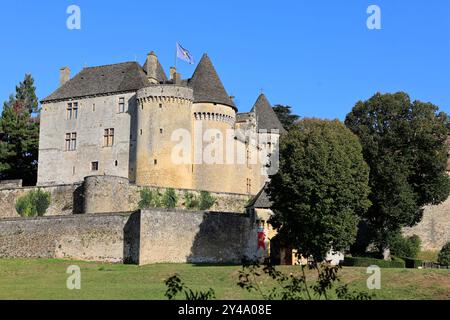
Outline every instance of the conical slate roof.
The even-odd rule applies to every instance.
[[[193,88],[194,96],[194,102],[208,102],[221,104],[230,106],[236,109],[236,107],[234,103],[227,93],[212,63],[207,54],[204,54],[201,59],[192,77],[189,81],[189,86]]]
[[[260,191],[250,202],[246,207],[247,208],[251,207],[256,208],[271,208],[272,204],[272,202],[269,198],[266,192],[267,184],[267,182],[262,189]]]
[[[272,107],[264,94],[261,94],[258,98],[253,107],[251,112],[255,112],[256,116],[257,126],[257,130],[267,130],[278,129],[280,133],[287,131],[283,127]]]
[[[48,102],[56,100],[62,100],[70,98],[79,98],[89,96],[115,93],[120,92],[135,91],[149,85],[146,75],[141,66],[135,62],[127,62],[123,63],[92,67],[85,68],[74,77],[68,81],[49,96],[40,102]]]

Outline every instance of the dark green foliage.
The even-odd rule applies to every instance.
[[[404,260],[406,269],[407,268],[411,268],[416,269],[420,267],[422,267],[423,261],[419,259],[412,258],[406,257],[401,257],[402,260]]]
[[[258,292],[263,300],[296,300],[329,299],[330,292],[333,288],[338,298],[345,300],[370,300],[371,296],[365,292],[349,291],[347,285],[335,286],[341,281],[337,274],[341,266],[332,266],[328,264],[314,264],[307,266],[301,264],[301,274],[295,275],[294,274],[286,275],[276,269],[273,265],[269,264],[262,266],[257,261],[244,261],[242,271],[239,272],[239,279],[238,286],[250,292]],[[269,290],[265,290],[260,284],[261,282],[260,278],[263,274],[267,275],[278,284]],[[305,270],[306,268],[315,269],[318,274],[318,278],[313,285],[308,285]]]
[[[378,93],[368,100],[358,102],[346,118],[345,123],[360,139],[363,149],[364,157],[370,168],[370,186],[372,191],[369,198],[372,204],[364,218],[369,224],[369,234],[381,252],[387,245],[388,236],[399,231],[402,227],[412,226],[422,220],[423,206],[431,204],[436,205],[447,199],[450,191],[450,179],[446,173],[447,153],[446,145],[448,118],[444,113],[438,113],[438,107],[430,103],[415,101],[411,102],[410,98],[406,93],[400,92],[393,94],[382,94]]]
[[[140,190],[140,198],[141,198],[138,204],[139,209],[157,208],[161,207],[161,195],[159,191],[160,190],[150,190],[149,188],[145,188]]]
[[[367,267],[368,267],[372,265],[375,265],[381,268],[405,268],[405,261],[399,258],[393,257],[393,260],[389,261],[367,257],[345,257],[343,262],[342,263],[343,266]]]
[[[198,197],[192,193],[190,192],[186,192],[184,195],[184,204],[186,208],[187,209],[191,210],[196,209],[198,208],[200,203]]]
[[[51,196],[49,192],[45,192],[40,189],[36,189],[38,190],[33,190],[22,196],[17,200],[16,205],[16,209],[19,214],[23,217],[28,217],[43,216],[48,208],[51,202]]]
[[[162,199],[162,203],[165,208],[175,208],[177,204],[178,198],[174,189],[172,188],[167,188],[165,192]]]
[[[388,245],[392,254],[399,257],[403,257],[416,258],[420,251],[421,241],[419,236],[415,235],[409,237],[405,237],[399,232],[398,232],[388,238]]]
[[[24,185],[32,185],[36,184],[37,172],[38,144],[39,136],[39,119],[37,113],[39,112],[37,98],[35,94],[34,80],[30,75],[26,75],[24,81],[19,84],[16,88],[16,94],[10,96],[9,101],[5,102],[0,120],[0,180],[15,179],[22,179]]]
[[[442,247],[442,248],[438,255],[438,262],[440,265],[449,266],[450,264],[450,242],[446,244]]]
[[[300,117],[297,115],[291,113],[291,107],[286,105],[274,105],[273,109],[284,128],[288,131],[293,127]]]
[[[322,261],[329,250],[343,251],[347,249],[355,240],[359,219],[366,211],[370,204],[367,198],[369,191],[368,185],[369,169],[363,158],[360,144],[357,137],[338,120],[331,121],[312,119],[303,119],[285,135],[280,139],[280,165],[278,173],[271,177],[271,181],[268,186],[268,193],[273,203],[272,209],[275,213],[271,219],[272,225],[277,229],[281,240],[295,248],[305,256],[312,256],[318,261]]]
[[[202,210],[207,210],[211,208],[216,202],[216,199],[210,194],[211,193],[206,191],[202,191],[200,192],[199,209]]]
[[[185,297],[185,300],[193,301],[204,300],[211,300],[216,298],[214,290],[210,288],[209,290],[204,292],[200,291],[194,291],[185,285],[180,278],[179,275],[175,274],[166,280],[164,282],[167,288],[165,295],[169,300],[173,300],[179,293],[184,293]]]

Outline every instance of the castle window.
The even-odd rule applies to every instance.
[[[76,133],[66,133],[65,138],[65,151],[72,151],[76,150]]]
[[[159,108],[162,108],[163,106],[164,105],[160,103],[159,106]]]
[[[78,114],[78,103],[76,102],[71,102],[67,104],[66,113],[66,118],[69,119],[76,119]]]
[[[115,161],[115,165],[117,168],[118,164],[118,161],[116,159]]]
[[[104,146],[107,147],[113,146],[114,142],[114,129],[112,128],[108,128],[110,129],[104,129]]]
[[[157,165],[157,159],[154,159],[154,165]]]
[[[92,107],[92,111],[95,112],[95,103],[93,103]]]
[[[140,129],[140,135],[144,134],[143,133],[143,131],[144,130]]]
[[[163,130],[164,129],[160,128],[160,134],[164,133],[163,132]]]
[[[91,171],[98,171],[99,167],[99,165],[98,161],[94,161],[96,162],[92,162],[91,165]]]
[[[251,193],[251,179],[247,178],[247,193]]]
[[[126,112],[125,107],[125,99],[124,97],[120,97],[119,100],[119,113],[124,113]]]

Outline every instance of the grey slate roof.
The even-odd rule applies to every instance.
[[[189,86],[193,88],[194,92],[194,102],[211,102],[230,106],[236,109],[236,107],[234,103],[227,93],[212,63],[207,54],[204,54],[201,59],[192,77],[189,81]]]
[[[158,59],[157,69],[157,73],[158,81],[161,82],[166,82],[168,79],[166,74]],[[143,69],[146,74],[147,66],[147,60],[146,60],[143,66]]]
[[[258,98],[255,104],[251,110],[253,113],[254,111],[256,115],[257,125],[257,130],[265,130],[278,129],[280,133],[286,132],[269,102],[264,94],[261,94]]]
[[[265,190],[266,190],[267,184],[261,189],[261,190],[252,200],[246,207],[261,208],[271,208],[272,204]]]
[[[250,119],[251,119],[251,113],[247,112],[245,113],[237,113],[236,116],[236,122],[244,122]]]
[[[59,88],[49,96],[42,100],[42,103],[49,102],[55,100],[62,100],[70,98],[78,98],[88,96],[107,94],[121,92],[134,91],[149,85],[145,72],[137,62],[125,62],[116,64],[85,68],[74,77]]]

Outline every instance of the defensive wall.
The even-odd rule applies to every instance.
[[[84,183],[68,185],[46,186],[39,187],[42,190],[51,193],[51,203],[44,216],[67,215],[85,213],[132,212],[137,210],[140,199],[140,190],[147,188],[151,190],[160,190],[161,194],[166,189],[154,187],[143,187],[128,183],[128,179],[119,177],[102,175],[86,177]],[[17,184],[9,184],[5,183],[0,185],[0,218],[20,217],[15,208],[18,198],[33,190],[37,190],[37,187],[21,187]],[[227,193],[211,193],[217,202],[208,210],[212,211],[233,212],[244,213],[246,205],[250,199],[250,195]],[[181,209],[185,207],[185,194],[188,193],[199,196],[201,192],[197,190],[179,189],[174,189],[178,199],[177,208]]]
[[[182,210],[171,210],[154,209],[138,211],[133,213],[113,213],[27,218],[10,218],[0,219],[0,257],[5,258],[29,257],[38,258],[59,258],[92,261],[133,263],[140,264],[172,262],[213,263],[239,263],[243,257],[252,257],[256,255],[257,247],[256,224],[253,216],[241,214],[210,212],[189,212]]]

